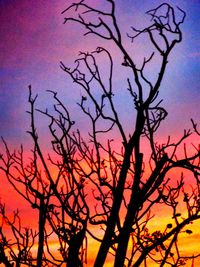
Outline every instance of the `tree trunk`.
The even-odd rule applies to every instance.
[[[163,155],[163,156],[157,164],[157,165],[146,183],[146,184],[142,190],[139,189],[139,182],[141,174],[142,166],[142,155],[141,153],[137,155],[136,168],[135,175],[135,179],[132,190],[131,198],[128,207],[127,215],[126,216],[123,227],[120,232],[118,245],[115,259],[115,263],[114,267],[123,267],[126,255],[129,240],[132,229],[132,226],[137,212],[143,204],[145,200],[145,197],[150,187],[151,189],[158,176],[159,174],[159,178],[162,179],[164,178],[164,173],[161,174],[162,169],[168,158],[166,154]]]
[[[123,163],[119,177],[119,181],[115,192],[113,204],[111,211],[111,213],[108,219],[107,226],[97,257],[95,262],[94,267],[101,267],[103,266],[106,259],[107,254],[109,250],[117,221],[119,212],[121,205],[123,197],[124,188],[127,176],[128,171],[130,166],[130,158],[132,154],[134,147],[136,147],[136,151],[139,151],[139,141],[142,130],[144,126],[145,118],[142,109],[138,110],[138,111],[136,123],[136,129],[129,142],[126,146],[125,149],[124,159]]]
[[[83,241],[85,237],[86,230],[86,226],[85,226],[77,233],[75,233],[71,236],[69,244],[68,256],[67,263],[67,267],[81,267],[83,266],[83,262],[82,264],[79,254],[80,256],[80,249],[83,243]]]
[[[128,170],[130,166],[130,158],[132,151],[132,149],[131,149],[127,146],[125,153],[124,160],[120,174],[119,178],[119,182],[115,192],[115,195],[110,215],[108,219],[107,226],[103,239],[101,243],[99,251],[94,264],[94,267],[101,267],[103,266],[107,256],[108,251],[110,247],[113,235],[117,220],[123,196],[124,187]]]
[[[41,267],[42,266],[42,262],[44,246],[44,234],[46,218],[46,213],[45,209],[44,200],[43,198],[40,198],[40,202],[39,217],[39,231],[38,244],[37,261],[37,267]]]
[[[2,263],[7,267],[13,267],[13,266],[9,261],[6,255],[5,254],[4,248],[0,243],[0,265]]]

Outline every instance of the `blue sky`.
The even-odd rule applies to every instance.
[[[0,34],[1,42],[0,46],[1,68],[0,73],[1,77],[0,92],[0,107],[1,135],[10,140],[19,142],[23,140],[26,131],[29,126],[27,114],[25,112],[28,108],[27,100],[28,96],[28,85],[32,84],[33,90],[41,95],[37,105],[48,106],[50,102],[49,97],[45,91],[49,89],[57,91],[65,98],[66,104],[73,108],[77,108],[74,104],[80,96],[80,89],[75,94],[70,80],[66,76],[59,67],[59,61],[62,60],[66,63],[72,64],[80,50],[87,50],[94,49],[96,45],[101,44],[101,40],[96,40],[92,37],[82,38],[83,30],[78,25],[62,25],[63,17],[60,12],[66,7],[66,1],[43,1],[23,0],[19,1],[11,0],[2,0],[0,4],[1,12],[1,30]],[[199,73],[200,65],[200,33],[199,29],[200,21],[200,2],[195,0],[175,1],[167,1],[174,6],[177,5],[187,12],[187,16],[185,22],[182,28],[183,32],[183,42],[175,48],[170,58],[169,66],[166,73],[166,77],[161,94],[165,99],[165,104],[169,112],[169,119],[167,123],[174,122],[175,113],[180,126],[190,125],[185,121],[192,117],[199,118],[198,106],[200,99],[200,77]],[[141,27],[144,21],[146,23],[149,18],[145,15],[145,11],[161,3],[159,0],[152,1],[148,0],[144,1],[126,1],[125,5],[123,0],[117,2],[116,9],[121,27],[125,37],[127,32],[131,33],[130,26]],[[93,1],[93,3],[104,6],[105,2]],[[119,76],[119,80],[124,79]],[[174,113],[170,116],[170,111]]]

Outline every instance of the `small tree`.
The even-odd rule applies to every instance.
[[[142,64],[137,63],[134,57],[125,47],[117,20],[114,0],[107,0],[109,11],[103,11],[89,5],[83,0],[78,3],[70,5],[62,12],[66,14],[65,23],[77,22],[86,28],[85,35],[92,34],[101,39],[111,42],[118,49],[122,62],[121,66],[127,69],[127,92],[132,100],[132,111],[134,111],[132,122],[134,129],[126,128],[126,122],[121,118],[120,110],[115,99],[117,92],[114,83],[115,58],[107,48],[99,47],[93,52],[81,52],[72,69],[61,62],[61,67],[83,91],[81,99],[78,104],[90,123],[89,135],[83,135],[80,130],[76,130],[68,110],[55,92],[51,92],[55,100],[54,113],[48,111],[36,110],[50,119],[49,128],[54,156],[49,154],[47,159],[41,148],[35,124],[35,101],[30,90],[29,102],[31,107],[31,128],[30,132],[34,145],[32,152],[33,157],[28,165],[24,165],[23,149],[18,153],[11,153],[5,142],[6,155],[1,157],[1,168],[16,191],[24,197],[33,207],[38,209],[38,254],[32,266],[50,266],[53,261],[57,267],[65,264],[69,267],[86,265],[87,237],[94,238],[100,245],[93,267],[103,267],[109,252],[113,257],[113,267],[132,266],[147,266],[152,262],[157,266],[180,266],[200,255],[186,255],[181,253],[179,241],[182,235],[190,235],[192,231],[189,224],[200,218],[200,186],[199,182],[200,158],[199,147],[194,147],[194,154],[188,154],[186,146],[182,145],[190,135],[195,134],[199,137],[197,126],[192,120],[193,131],[184,131],[183,136],[175,143],[169,137],[165,143],[159,144],[156,136],[161,123],[168,115],[158,96],[171,52],[176,45],[182,41],[181,25],[185,19],[185,12],[178,8],[180,15],[178,20],[172,5],[165,3],[147,12],[151,19],[151,24],[140,31],[132,27],[133,34],[127,34],[132,43],[142,36],[146,37],[153,50]],[[171,220],[164,228],[156,229],[150,228],[154,207],[159,206],[171,213]],[[151,77],[146,73],[154,59],[158,60],[158,74]],[[52,252],[49,242],[50,238],[57,238],[60,253],[60,257]],[[193,185],[190,191],[185,185],[187,181],[184,176],[184,172],[193,176]],[[176,182],[169,177],[174,169],[183,170]],[[103,58],[106,63],[106,78],[98,58]],[[1,254],[9,260],[9,256],[3,248]],[[2,240],[5,236],[1,230]],[[185,209],[181,214],[180,207]],[[179,153],[181,148],[183,156]],[[101,235],[97,234],[101,229]],[[9,224],[13,227],[14,223]]]
[[[69,132],[73,123],[70,119],[68,112],[54,93],[54,97],[57,102],[55,106],[55,110],[59,115],[58,120],[46,112],[40,111],[50,118],[50,123],[49,128],[53,138],[52,142],[53,150],[57,156],[56,161],[53,160],[49,154],[47,161],[38,140],[38,136],[35,125],[35,102],[37,97],[32,98],[31,87],[29,85],[29,102],[31,108],[29,112],[31,119],[31,127],[29,133],[31,135],[34,145],[32,152],[32,157],[29,162],[24,155],[23,146],[19,151],[11,153],[3,139],[6,150],[6,155],[2,158],[2,164],[1,169],[6,173],[8,180],[19,194],[30,204],[32,208],[38,210],[38,229],[35,235],[31,234],[30,238],[25,236],[21,233],[22,229],[18,211],[14,213],[14,219],[10,220],[5,214],[5,210],[4,205],[0,212],[2,218],[2,222],[7,223],[14,235],[15,245],[18,246],[19,253],[24,249],[20,240],[26,238],[33,240],[29,251],[33,251],[33,244],[38,246],[37,253],[32,257],[31,264],[21,258],[18,259],[18,265],[23,264],[30,266],[58,266],[65,264],[70,267],[75,266],[82,266],[82,262],[85,254],[84,245],[88,215],[88,208],[86,203],[81,180],[75,176],[77,170],[73,170],[75,153],[75,149],[72,140],[68,139]],[[52,239],[57,239],[59,253],[54,254],[49,244]],[[61,137],[55,135],[54,122],[61,131]],[[10,252],[10,262],[17,262]],[[16,229],[20,238],[16,237]],[[4,235],[2,231],[2,242],[4,243],[3,239]],[[50,168],[53,168],[53,174],[51,173]],[[61,142],[66,142],[67,147]],[[58,109],[63,108],[62,112]],[[7,248],[7,245],[2,248]]]

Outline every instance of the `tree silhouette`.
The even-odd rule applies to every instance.
[[[173,143],[169,136],[166,142],[159,144],[157,138],[159,127],[168,114],[158,96],[171,52],[177,44],[182,41],[181,25],[185,19],[185,12],[179,8],[175,10],[171,5],[164,3],[146,13],[151,17],[151,24],[140,30],[132,27],[132,34],[126,34],[131,43],[144,36],[152,49],[147,57],[142,58],[142,63],[138,63],[133,54],[129,52],[124,43],[116,15],[115,9],[117,4],[112,0],[106,0],[108,11],[97,9],[83,0],[67,7],[63,12],[66,17],[63,23],[79,23],[86,29],[85,36],[91,34],[102,40],[113,43],[122,59],[118,68],[126,68],[128,75],[125,80],[129,89],[123,92],[128,93],[131,100],[132,127],[127,128],[126,118],[122,118],[116,96],[119,92],[115,88],[115,69],[118,62],[107,48],[100,46],[93,52],[81,52],[73,67],[68,67],[61,61],[61,67],[76,85],[81,87],[82,95],[78,105],[85,116],[89,126],[89,134],[83,134],[75,125],[67,108],[56,92],[49,91],[55,100],[54,111],[35,109],[36,97],[32,96],[31,86],[29,86],[29,96],[31,125],[29,133],[33,141],[32,158],[28,161],[24,156],[23,147],[17,152],[11,153],[4,139],[6,154],[1,156],[1,168],[16,191],[38,211],[38,228],[35,233],[28,228],[22,233],[19,215],[16,211],[13,220],[6,217],[4,204],[0,211],[2,217],[0,259],[6,266],[21,264],[28,266],[62,266],[75,267],[87,265],[87,247],[91,238],[100,243],[94,263],[94,267],[104,266],[109,253],[112,257],[114,267],[133,266],[147,266],[153,262],[155,266],[183,266],[190,260],[193,267],[196,255],[186,255],[181,252],[180,236],[190,236],[192,232],[190,224],[194,221],[200,219],[200,185],[199,181],[200,159],[200,148],[193,145],[193,154],[188,152],[185,144],[191,135],[200,136],[196,123],[192,120],[192,130],[185,131],[180,139]],[[36,112],[39,112],[49,119],[49,130],[51,137],[52,152],[46,156],[41,146],[35,123]],[[161,206],[168,214],[169,221],[164,228],[154,229],[150,226],[157,206]],[[3,226],[6,222],[11,227],[15,241],[8,242]],[[158,72],[151,76],[147,74],[155,59]],[[50,240],[56,240],[59,252],[52,251]],[[193,178],[192,188],[188,190],[186,174]],[[175,169],[180,170],[180,178],[172,178]],[[33,244],[37,245],[37,254],[32,253]],[[101,65],[100,58],[105,60],[105,66]],[[12,248],[16,244],[18,253]]]

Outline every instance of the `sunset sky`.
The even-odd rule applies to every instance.
[[[26,132],[29,128],[29,118],[26,112],[29,108],[27,101],[28,97],[28,85],[32,84],[33,94],[39,93],[37,104],[40,108],[51,107],[52,101],[46,90],[56,90],[68,107],[77,124],[77,126],[87,132],[86,126],[76,104],[81,97],[81,90],[73,85],[71,81],[59,67],[59,62],[63,61],[66,65],[72,65],[80,51],[92,51],[102,44],[101,40],[91,37],[83,37],[84,30],[79,26],[71,24],[63,25],[64,15],[60,15],[68,4],[76,1],[66,0],[0,0],[0,114],[0,134],[8,143],[11,148],[16,149],[22,142],[27,149],[31,148],[30,138]],[[181,136],[184,129],[191,128],[190,117],[200,124],[200,111],[199,107],[200,99],[200,0],[171,0],[167,2],[184,10],[187,14],[185,22],[182,26],[183,41],[176,46],[170,58],[165,78],[161,90],[161,96],[164,100],[163,103],[169,114],[161,129],[163,139],[170,135],[175,139]],[[124,41],[130,49],[130,40],[126,38],[126,32],[131,33],[131,26],[141,28],[149,19],[145,12],[163,2],[159,0],[116,0],[116,9],[123,34]],[[20,197],[13,200],[10,196],[12,188],[8,186],[4,188],[5,180],[1,172],[2,178],[0,182],[0,197],[3,203],[7,201],[9,209],[20,208],[21,202]],[[126,100],[120,90],[120,99],[119,108],[123,118],[127,117]],[[39,116],[37,121],[41,134],[41,139],[44,140],[47,124]],[[123,73],[116,69],[116,86],[121,90]],[[100,8],[105,6],[104,0],[89,0]],[[138,57],[143,55],[141,50],[147,48],[149,44],[142,44],[136,52]],[[110,46],[114,56],[119,60],[118,51]],[[29,207],[23,209],[27,211]],[[0,149],[3,147],[1,142]]]

